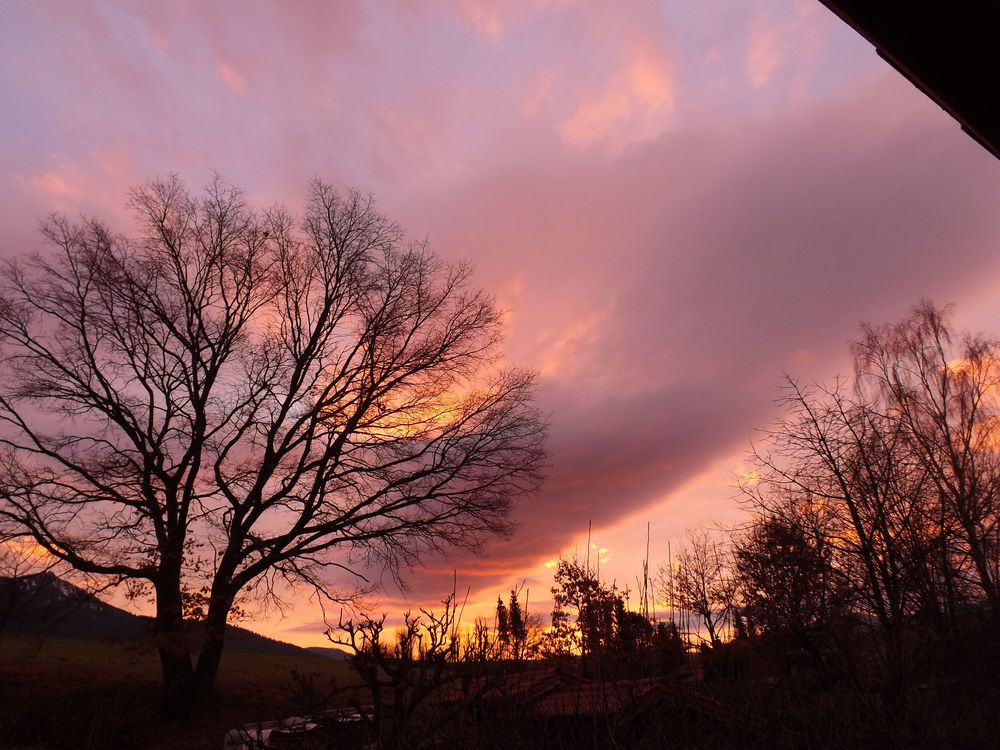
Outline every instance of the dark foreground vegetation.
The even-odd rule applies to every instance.
[[[180,723],[162,718],[160,668],[155,650],[129,642],[13,635],[0,637],[0,748],[91,750],[167,749],[220,750],[227,729],[244,724],[302,712],[302,692],[295,676],[328,684],[332,678],[347,686],[352,682],[348,663],[306,654],[292,656],[226,651],[220,665],[219,697],[212,707]]]
[[[492,627],[480,620],[471,630],[458,631],[453,597],[445,598],[442,608],[407,615],[404,628],[387,632],[382,618],[340,622],[329,635],[356,652],[351,664],[365,686],[352,699],[361,719],[345,745],[343,724],[326,727],[338,743],[323,744],[323,727],[313,735],[318,746],[550,748],[590,747],[769,748],[995,748],[1000,730],[1000,693],[997,688],[1000,651],[994,638],[995,622],[987,610],[970,608],[960,620],[961,631],[945,644],[913,625],[901,653],[907,667],[902,681],[885,661],[885,640],[876,623],[855,610],[799,627],[746,627],[739,593],[712,638],[692,612],[671,611],[667,620],[627,609],[625,596],[584,564],[562,560],[556,574],[554,626],[547,628],[510,616],[518,605],[517,592],[499,603]],[[718,575],[745,575],[738,558]],[[694,565],[690,548],[675,571],[683,579],[682,565]],[[321,701],[311,715],[320,716],[335,703]],[[773,546],[768,553],[785,554],[788,550]]]
[[[380,724],[372,716],[370,686],[361,685],[351,664],[320,657],[227,653],[221,663],[218,701],[182,722],[163,719],[158,704],[158,667],[155,654],[120,642],[9,636],[0,643],[0,748],[123,748],[219,748],[232,729],[292,716],[317,718],[319,727],[303,737],[274,738],[269,748],[430,747],[537,748],[621,747],[666,748],[995,748],[1000,712],[986,665],[975,655],[966,655],[964,675],[915,690],[904,708],[894,714],[885,712],[876,680],[860,688],[821,669],[799,645],[756,640],[723,644],[675,662],[661,654],[600,654],[539,660],[452,663],[442,668],[434,659],[396,663],[392,679],[404,677],[400,693],[383,686]],[[354,706],[363,708],[365,719],[342,720]]]

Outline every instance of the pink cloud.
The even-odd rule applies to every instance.
[[[476,0],[456,0],[456,11],[460,18],[465,22],[477,33],[493,42],[497,42],[502,38],[507,16],[515,4],[504,0],[488,0],[484,2],[476,2]]]
[[[613,300],[602,309],[589,313],[569,322],[551,335],[546,335],[543,341],[544,353],[538,365],[538,371],[543,378],[568,380],[579,374],[579,369],[587,359],[586,352],[593,349],[608,332],[604,327],[613,311]]]
[[[560,134],[564,142],[575,147],[603,145],[615,151],[634,143],[654,139],[666,129],[674,106],[674,82],[667,63],[663,57],[648,50],[641,50],[634,53],[626,66],[613,77],[601,91],[583,101],[572,116],[560,125]]]
[[[745,61],[746,74],[754,89],[761,89],[767,86],[783,66],[802,68],[816,56],[820,42],[818,31],[822,24],[817,24],[816,4],[800,2],[794,4],[790,14],[780,18],[760,7],[752,19],[747,38],[747,49]],[[800,87],[804,82],[797,73],[792,75]]]
[[[101,213],[106,220],[124,216],[123,202],[133,181],[134,165],[127,153],[120,149],[110,148],[105,151],[96,152],[77,158],[68,154],[50,154],[39,172],[31,175],[17,177],[22,188],[34,196],[43,212],[57,211],[67,213]]]
[[[558,5],[567,5],[566,0],[452,0],[455,13],[474,33],[496,45],[500,44],[509,23],[515,18],[544,11]]]
[[[817,355],[809,349],[799,347],[795,349],[789,358],[792,363],[799,365],[809,365],[815,363],[817,360]]]
[[[245,95],[248,90],[248,83],[245,77],[233,66],[221,60],[215,60],[215,66],[217,71],[228,88],[239,95]]]
[[[749,35],[746,63],[748,75],[755,88],[762,88],[768,82],[782,60],[783,52],[780,36],[777,30],[756,22]]]
[[[541,495],[521,507],[522,526],[514,540],[490,546],[495,565],[458,557],[452,567],[476,566],[480,598],[509,581],[506,562],[522,559],[528,569],[549,558],[592,519],[597,529],[648,513],[695,519],[708,507],[681,509],[686,484],[726,455],[727,470],[714,474],[717,507],[731,505],[731,469],[753,432],[773,418],[774,387],[790,363],[820,378],[845,368],[846,346],[861,319],[891,320],[923,293],[944,300],[974,294],[999,272],[991,249],[1000,239],[1000,228],[989,198],[1000,186],[993,162],[905,83],[887,73],[836,98],[797,105],[763,125],[738,122],[707,131],[675,130],[635,147],[599,170],[592,160],[565,153],[544,153],[434,195],[414,196],[407,216],[435,228],[432,239],[449,253],[476,246],[483,280],[504,279],[513,263],[525,279],[508,346],[512,359],[543,369],[542,406],[553,413],[552,467]],[[448,576],[431,568],[413,577],[414,596],[433,594]]]
[[[538,115],[543,106],[551,100],[554,81],[554,76],[551,70],[543,70],[537,74],[529,86],[522,100],[520,110],[522,117],[530,119]]]
[[[69,182],[67,177],[51,171],[47,171],[26,180],[27,184],[53,201],[54,205],[65,205],[64,200],[68,198],[76,198],[80,196],[80,190]]]

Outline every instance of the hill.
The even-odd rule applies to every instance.
[[[100,600],[90,593],[58,577],[50,572],[16,578],[0,578],[0,630],[22,635],[53,636],[68,638],[142,641],[152,636],[152,619],[133,614]],[[229,625],[227,629],[226,650],[249,653],[275,655],[304,655],[312,651],[264,636],[240,627]]]
[[[332,647],[315,647],[307,647],[305,650],[313,654],[340,661],[350,659],[351,657],[349,653],[338,648]]]

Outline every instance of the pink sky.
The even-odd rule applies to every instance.
[[[588,519],[608,577],[635,582],[650,521],[654,565],[688,527],[738,518],[732,485],[755,429],[768,425],[782,372],[824,379],[849,368],[845,347],[860,321],[898,319],[921,295],[956,304],[957,324],[998,333],[1000,166],[946,115],[877,58],[871,48],[817,2],[588,3],[556,0],[376,4],[345,1],[334,3],[159,3],[7,2],[0,34],[0,76],[5,114],[0,120],[0,252],[9,257],[38,247],[37,220],[52,210],[97,214],[122,227],[125,190],[154,175],[175,171],[196,186],[214,169],[264,203],[298,204],[311,177],[374,192],[384,211],[447,257],[475,260],[479,281],[509,308],[508,358],[541,371],[541,406],[552,414],[551,467],[543,492],[518,509],[521,531],[480,558],[459,555],[408,576],[411,601],[430,602],[446,591],[454,568],[482,606],[525,579],[536,602],[548,598],[549,561],[585,546]],[[280,638],[319,645],[318,610],[304,602],[284,619],[264,618],[255,627]],[[391,586],[379,600],[394,613],[405,605]]]

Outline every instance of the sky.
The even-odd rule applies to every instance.
[[[311,177],[373,193],[383,211],[446,258],[474,261],[477,284],[494,293],[507,311],[506,359],[540,372],[539,405],[552,419],[548,476],[539,494],[517,505],[518,533],[488,546],[483,557],[460,552],[405,575],[407,591],[388,585],[376,604],[388,612],[437,600],[450,590],[453,570],[474,611],[486,611],[497,595],[522,583],[543,612],[557,556],[587,553],[588,533],[604,576],[635,588],[649,528],[653,568],[690,528],[739,520],[735,489],[753,434],[773,421],[781,376],[825,380],[850,369],[847,346],[861,321],[886,322],[901,318],[921,297],[955,305],[956,325],[1000,334],[1000,165],[950,118],[878,58],[870,46],[816,1],[578,2],[571,0],[431,0],[421,3],[136,2],[104,3],[4,0],[0,50],[0,253],[7,258],[39,248],[38,222],[51,211],[94,215],[127,230],[127,188],[158,175],[177,173],[193,187],[206,183],[213,171],[246,189],[254,203],[300,205]],[[319,608],[302,598],[283,617],[265,613],[251,626],[281,639],[315,646],[323,643]]]

